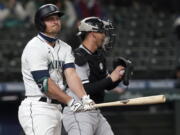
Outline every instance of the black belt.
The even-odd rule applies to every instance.
[[[50,102],[50,103],[55,104],[61,104],[61,102],[59,102],[59,101],[55,99],[51,99]],[[46,97],[41,97],[39,100],[39,101],[44,102],[48,102],[48,98]]]

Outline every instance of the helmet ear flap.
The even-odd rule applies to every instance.
[[[82,31],[84,32],[78,32],[77,34],[78,38],[82,41],[86,38],[88,32]]]
[[[46,26],[44,22],[45,21],[40,21],[40,24],[39,28],[41,32],[44,32],[46,28]]]
[[[44,32],[45,30],[45,26],[44,21],[40,18],[39,17],[38,13],[35,17],[35,25],[38,31]]]

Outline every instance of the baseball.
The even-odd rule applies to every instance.
[[[123,75],[125,72],[125,70],[121,70],[120,73],[120,75]]]

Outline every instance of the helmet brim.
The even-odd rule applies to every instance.
[[[59,11],[55,11],[51,13],[50,13],[43,17],[44,18],[54,15],[59,15],[57,16],[61,17],[65,14],[64,13]]]

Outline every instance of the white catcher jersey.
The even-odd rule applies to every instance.
[[[74,57],[72,54],[72,49],[69,45],[64,42],[60,40],[57,40],[54,47],[51,46],[47,44],[45,40],[39,35],[38,35],[31,40],[30,40],[23,51],[22,58],[21,56],[22,71],[23,79],[25,87],[25,95],[28,96],[42,96],[44,95],[40,90],[36,82],[35,82],[31,73],[32,71],[47,70],[49,71],[50,78],[62,89],[66,88],[65,87],[63,81],[63,74],[62,76],[63,71],[63,67],[71,63],[74,63]]]

